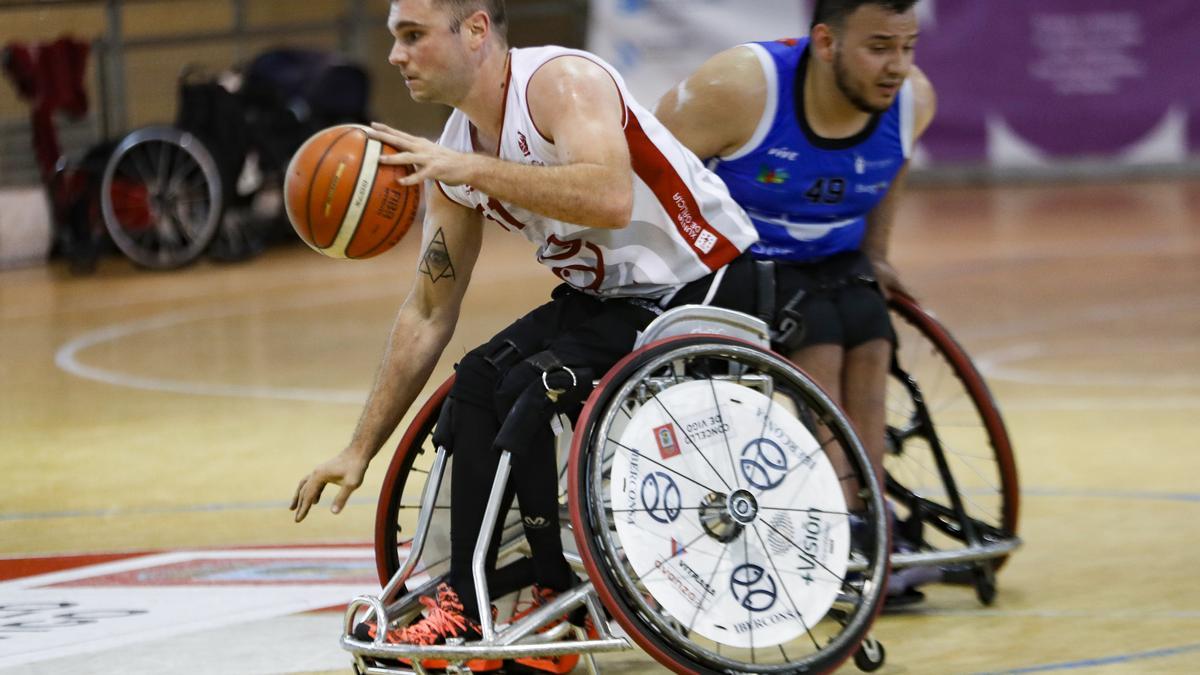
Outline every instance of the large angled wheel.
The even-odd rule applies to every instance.
[[[844,416],[820,388],[782,357],[749,343],[712,334],[667,338],[634,352],[610,370],[589,399],[576,426],[568,472],[572,520],[583,563],[604,604],[636,643],[661,664],[679,673],[779,673],[831,671],[857,651],[880,607],[887,573],[887,530],[882,493],[867,456]],[[833,453],[844,453],[844,465],[830,459]],[[848,509],[847,493],[861,503]],[[850,466],[842,476],[833,467]]]
[[[989,389],[968,356],[943,325],[908,296],[894,294],[889,303],[898,343],[888,390],[888,429],[889,451],[885,459],[888,495],[897,508],[901,525],[896,534],[918,542],[922,551],[948,551],[974,544],[1012,540],[1017,532],[1019,509],[1018,475],[1008,433]],[[1006,558],[1000,557],[985,564],[984,577],[1000,567]],[[989,603],[989,589],[980,588],[980,598]]]
[[[116,147],[104,170],[100,198],[104,223],[115,245],[128,257],[139,265],[156,269],[170,269],[192,262],[203,252],[217,233],[222,213],[222,182],[216,163],[208,150],[196,136],[170,127],[147,127],[130,132]]]

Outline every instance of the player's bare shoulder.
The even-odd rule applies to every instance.
[[[931,123],[936,113],[937,99],[934,87],[924,72],[914,65],[908,77],[911,82],[914,99],[914,107],[916,118],[916,136],[920,137]]]
[[[692,147],[702,157],[726,154],[743,145],[752,137],[766,106],[768,81],[759,57],[750,47],[742,45],[728,49],[711,57],[690,76],[663,96],[656,109],[655,115],[691,148],[693,137],[702,148]]]
[[[597,62],[580,55],[568,54],[552,58],[543,64],[530,76],[527,94],[527,102],[531,114],[541,129],[543,121],[552,128],[556,119],[573,111],[587,111],[590,117],[596,115],[621,119],[623,109],[621,95],[611,74]]]

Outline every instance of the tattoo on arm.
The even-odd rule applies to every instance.
[[[434,283],[442,279],[455,279],[454,268],[445,241],[442,228],[437,229],[422,257],[419,268],[420,273],[430,277]]]

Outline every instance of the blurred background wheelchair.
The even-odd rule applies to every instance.
[[[61,157],[49,180],[60,250],[71,260],[74,271],[89,271],[111,242],[120,252],[140,266],[153,269],[171,269],[186,265],[206,253],[215,259],[229,261],[250,258],[272,242],[291,238],[282,207],[283,176],[292,153],[315,131],[337,123],[366,123],[371,84],[364,68],[325,52],[301,49],[275,49],[260,53],[241,68],[213,74],[189,67],[179,76],[177,113],[174,125],[142,127],[93,147],[76,163]]]

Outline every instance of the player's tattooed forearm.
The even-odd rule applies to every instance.
[[[422,256],[419,269],[422,274],[430,277],[434,283],[442,279],[454,280],[455,276],[454,269],[444,237],[443,230],[438,228]]]

